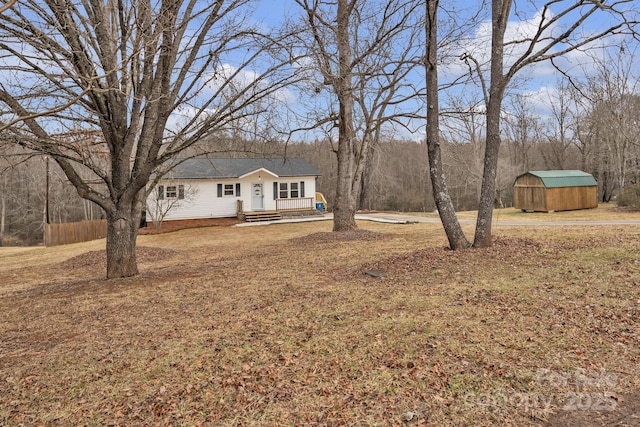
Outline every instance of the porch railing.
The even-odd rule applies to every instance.
[[[237,218],[243,220],[244,220],[244,211],[243,202],[241,199],[237,199]]]
[[[314,199],[311,197],[307,197],[305,198],[290,198],[284,199],[280,198],[276,199],[276,211],[291,211],[310,210],[315,209],[314,203]]]

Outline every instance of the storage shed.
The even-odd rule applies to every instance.
[[[548,212],[596,208],[598,204],[597,199],[597,182],[591,174],[577,170],[553,170],[549,171],[529,171],[517,177],[514,184],[514,207],[526,211],[533,211]]]

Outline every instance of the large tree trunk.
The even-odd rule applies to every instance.
[[[334,205],[334,222],[333,231],[346,231],[358,228],[355,222],[356,201],[351,190],[352,186],[353,170],[351,158],[344,158],[351,155],[351,153],[341,155],[342,149],[339,149],[338,158],[338,168],[336,198]],[[346,144],[341,143],[341,147]]]
[[[7,176],[3,177],[4,182],[2,188],[2,193],[0,196],[0,247],[4,246],[5,221],[6,209],[6,193],[7,195],[6,186],[6,177]]]
[[[492,0],[492,25],[491,70],[489,96],[486,120],[487,125],[483,178],[473,247],[488,247],[492,245],[492,216],[496,192],[496,181],[499,150],[501,142],[500,128],[501,106],[505,88],[508,79],[504,74],[503,68],[504,56],[504,36],[510,11],[512,0]]]
[[[488,247],[492,245],[492,216],[496,194],[496,182],[499,148],[501,141],[499,133],[490,133],[488,126],[485,156],[484,161],[484,169],[480,199],[474,239],[474,247]],[[487,113],[487,123],[490,124],[489,111]]]
[[[132,220],[123,216],[117,217],[108,216],[107,221],[107,242],[106,246],[107,258],[107,279],[133,276],[138,274],[135,250],[138,224],[133,224]]]
[[[358,197],[358,204],[357,208],[362,209],[371,210],[371,191],[370,187],[371,183],[371,159],[374,153],[370,152],[367,156],[363,170],[362,175],[360,182],[360,189]]]
[[[135,200],[128,203],[122,202],[117,210],[111,213],[107,213],[107,233],[106,242],[107,264],[107,278],[109,279],[136,276],[138,272],[136,254],[136,241],[138,233],[141,215],[141,203],[138,199],[144,196],[140,196]],[[144,189],[140,192],[144,194]]]
[[[356,198],[354,189],[354,158],[353,147],[355,136],[355,132],[353,124],[353,116],[354,102],[352,80],[351,49],[349,37],[349,21],[351,10],[347,0],[338,0],[337,21],[337,45],[339,56],[339,75],[335,82],[336,90],[339,99],[338,148],[337,158],[338,162],[336,197],[334,208],[334,224],[333,231],[346,231],[358,228],[355,222]]]
[[[439,122],[439,106],[437,64],[437,16],[438,0],[427,0],[427,20],[426,24],[427,42],[426,74],[427,92],[427,126],[426,137],[428,149],[428,155],[429,169],[435,203],[451,249],[455,250],[470,247],[469,243],[462,230],[447,188],[446,181],[441,158]]]
[[[355,222],[356,203],[356,199],[352,190],[354,176],[353,145],[354,131],[352,123],[353,99],[347,96],[345,102],[340,102],[340,118],[339,133],[338,162],[336,196],[334,207],[334,222],[333,231],[346,231],[358,228]]]

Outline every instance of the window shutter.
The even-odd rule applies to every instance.
[[[235,187],[236,197],[240,197],[241,195],[241,185],[240,183],[236,183]]]
[[[220,183],[218,183],[217,186],[217,197],[219,197],[219,198],[223,196],[223,185]]]
[[[184,185],[179,185],[178,188],[178,199],[184,199],[185,197]]]
[[[158,189],[157,199],[159,200],[163,200],[164,198],[164,187],[163,185],[159,185],[157,189]]]
[[[278,192],[279,188],[278,186],[278,182],[274,182],[273,185],[273,198],[275,201],[278,197]]]
[[[300,185],[300,197],[303,198],[305,197],[305,182],[303,181],[301,181],[299,185]]]

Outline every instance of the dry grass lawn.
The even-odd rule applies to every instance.
[[[500,228],[493,249],[448,252],[441,226],[433,224],[392,225],[362,222],[358,232],[332,234],[329,221],[254,227],[209,227],[138,237],[140,276],[131,279],[105,281],[103,241],[52,248],[0,248],[0,425],[178,425],[183,426],[404,425],[640,425],[640,226]]]
[[[588,209],[567,211],[551,212],[523,212],[522,210],[513,208],[494,209],[493,214],[493,219],[498,221],[537,222],[572,221],[593,221],[636,220],[640,219],[640,213],[629,210],[618,208],[615,203],[602,203],[595,209]],[[462,220],[476,220],[477,215],[477,211],[465,211],[457,213],[458,218]],[[437,212],[427,212],[425,213],[412,213],[412,215],[419,215],[432,218],[438,218]]]

